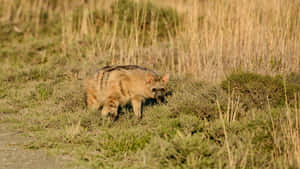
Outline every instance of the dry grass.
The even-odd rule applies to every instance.
[[[149,31],[150,37],[141,36],[145,30],[137,28],[135,24],[129,26],[129,33],[127,37],[121,36],[126,25],[117,26],[120,21],[113,15],[100,16],[103,11],[111,12],[109,7],[113,2],[92,0],[86,1],[44,1],[34,0],[29,2],[24,0],[13,1],[1,0],[2,8],[0,15],[1,23],[13,24],[13,31],[24,33],[24,37],[30,34],[37,37],[45,25],[52,31],[57,24],[61,24],[57,31],[61,38],[58,42],[63,52],[62,56],[68,56],[75,49],[78,56],[86,56],[89,62],[94,62],[106,56],[113,57],[108,63],[124,63],[150,65],[180,74],[189,73],[201,79],[212,81],[223,79],[225,75],[234,70],[244,70],[253,71],[265,74],[271,74],[291,72],[299,72],[300,57],[300,14],[299,1],[295,0],[286,1],[278,0],[262,1],[258,0],[248,1],[244,0],[214,1],[164,1],[162,6],[170,6],[176,8],[183,17],[176,30],[176,34],[168,34],[167,39],[159,40],[157,36],[157,27],[153,26]],[[135,18],[143,18],[143,14],[136,13]],[[144,46],[145,37],[151,45]],[[153,3],[160,5],[158,0]]]
[[[13,123],[25,133],[35,138],[31,144],[25,146],[29,148],[43,148],[70,155],[89,168],[177,168],[300,168],[300,121],[300,97],[298,92],[292,97],[290,90],[285,89],[285,103],[278,105],[258,94],[264,106],[248,106],[246,111],[242,106],[243,102],[248,101],[247,105],[254,105],[249,99],[252,93],[245,91],[250,95],[247,99],[243,90],[237,98],[238,90],[224,91],[220,86],[220,82],[233,72],[247,71],[267,75],[271,80],[276,74],[285,75],[293,72],[300,74],[300,2],[296,0],[200,0],[151,0],[152,5],[141,0],[130,1],[129,8],[126,0],[118,0],[124,10],[120,12],[111,8],[118,1],[92,0],[0,0],[0,121]],[[156,105],[145,108],[145,118],[140,122],[135,121],[127,110],[115,124],[100,119],[96,112],[85,112],[81,88],[83,78],[95,69],[108,64],[139,64],[162,72],[169,71],[172,75],[170,86],[175,92],[169,99],[168,105]],[[255,92],[263,90],[267,92],[269,86],[262,88],[246,83],[243,87]],[[263,84],[267,76],[262,76],[260,81],[253,83],[259,85]],[[126,9],[132,9],[134,5],[134,10],[126,13]],[[298,76],[293,76],[296,85],[296,83]]]

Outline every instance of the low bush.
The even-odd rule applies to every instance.
[[[211,120],[219,117],[219,111],[216,103],[217,99],[220,102],[222,110],[226,108],[224,103],[226,103],[225,100],[226,97],[224,92],[219,88],[215,86],[211,86],[204,83],[203,82],[191,81],[188,83],[183,82],[187,79],[179,79],[172,83],[177,85],[171,87],[174,92],[174,96],[169,99],[169,106],[170,106],[174,116],[176,116],[183,113],[193,115],[198,117],[198,118]]]
[[[240,100],[246,110],[252,108],[262,108],[268,105],[272,107],[284,106],[287,98],[290,101],[289,104],[293,104],[294,94],[300,92],[300,86],[297,82],[297,75],[292,75],[288,76],[288,80],[284,80],[283,77],[278,75],[274,77],[267,75],[261,75],[253,73],[245,72],[240,73],[234,73],[229,76],[221,83],[221,87],[226,91],[230,93],[234,93],[234,95],[240,97]]]

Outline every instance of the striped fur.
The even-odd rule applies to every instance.
[[[92,77],[87,80],[85,89],[86,95],[86,102],[88,107],[93,109],[97,109],[102,106],[102,116],[108,116],[117,117],[117,112],[119,106],[131,102],[136,116],[141,119],[142,115],[142,102],[147,98],[160,98],[164,96],[165,92],[166,84],[168,80],[168,74],[161,77],[156,73],[149,69],[135,65],[124,65],[120,66],[107,66],[102,68],[95,73]]]

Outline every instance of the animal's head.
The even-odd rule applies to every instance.
[[[147,78],[147,92],[149,95],[149,97],[154,98],[159,100],[163,100],[163,99],[166,94],[166,85],[168,81],[169,77],[169,74],[166,74],[162,76],[155,76],[151,74],[149,74]]]

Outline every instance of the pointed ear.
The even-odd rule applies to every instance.
[[[162,81],[165,83],[167,83],[169,79],[169,74],[167,73],[162,77]]]
[[[153,76],[150,74],[148,74],[147,79],[147,83],[152,83],[153,79]]]

